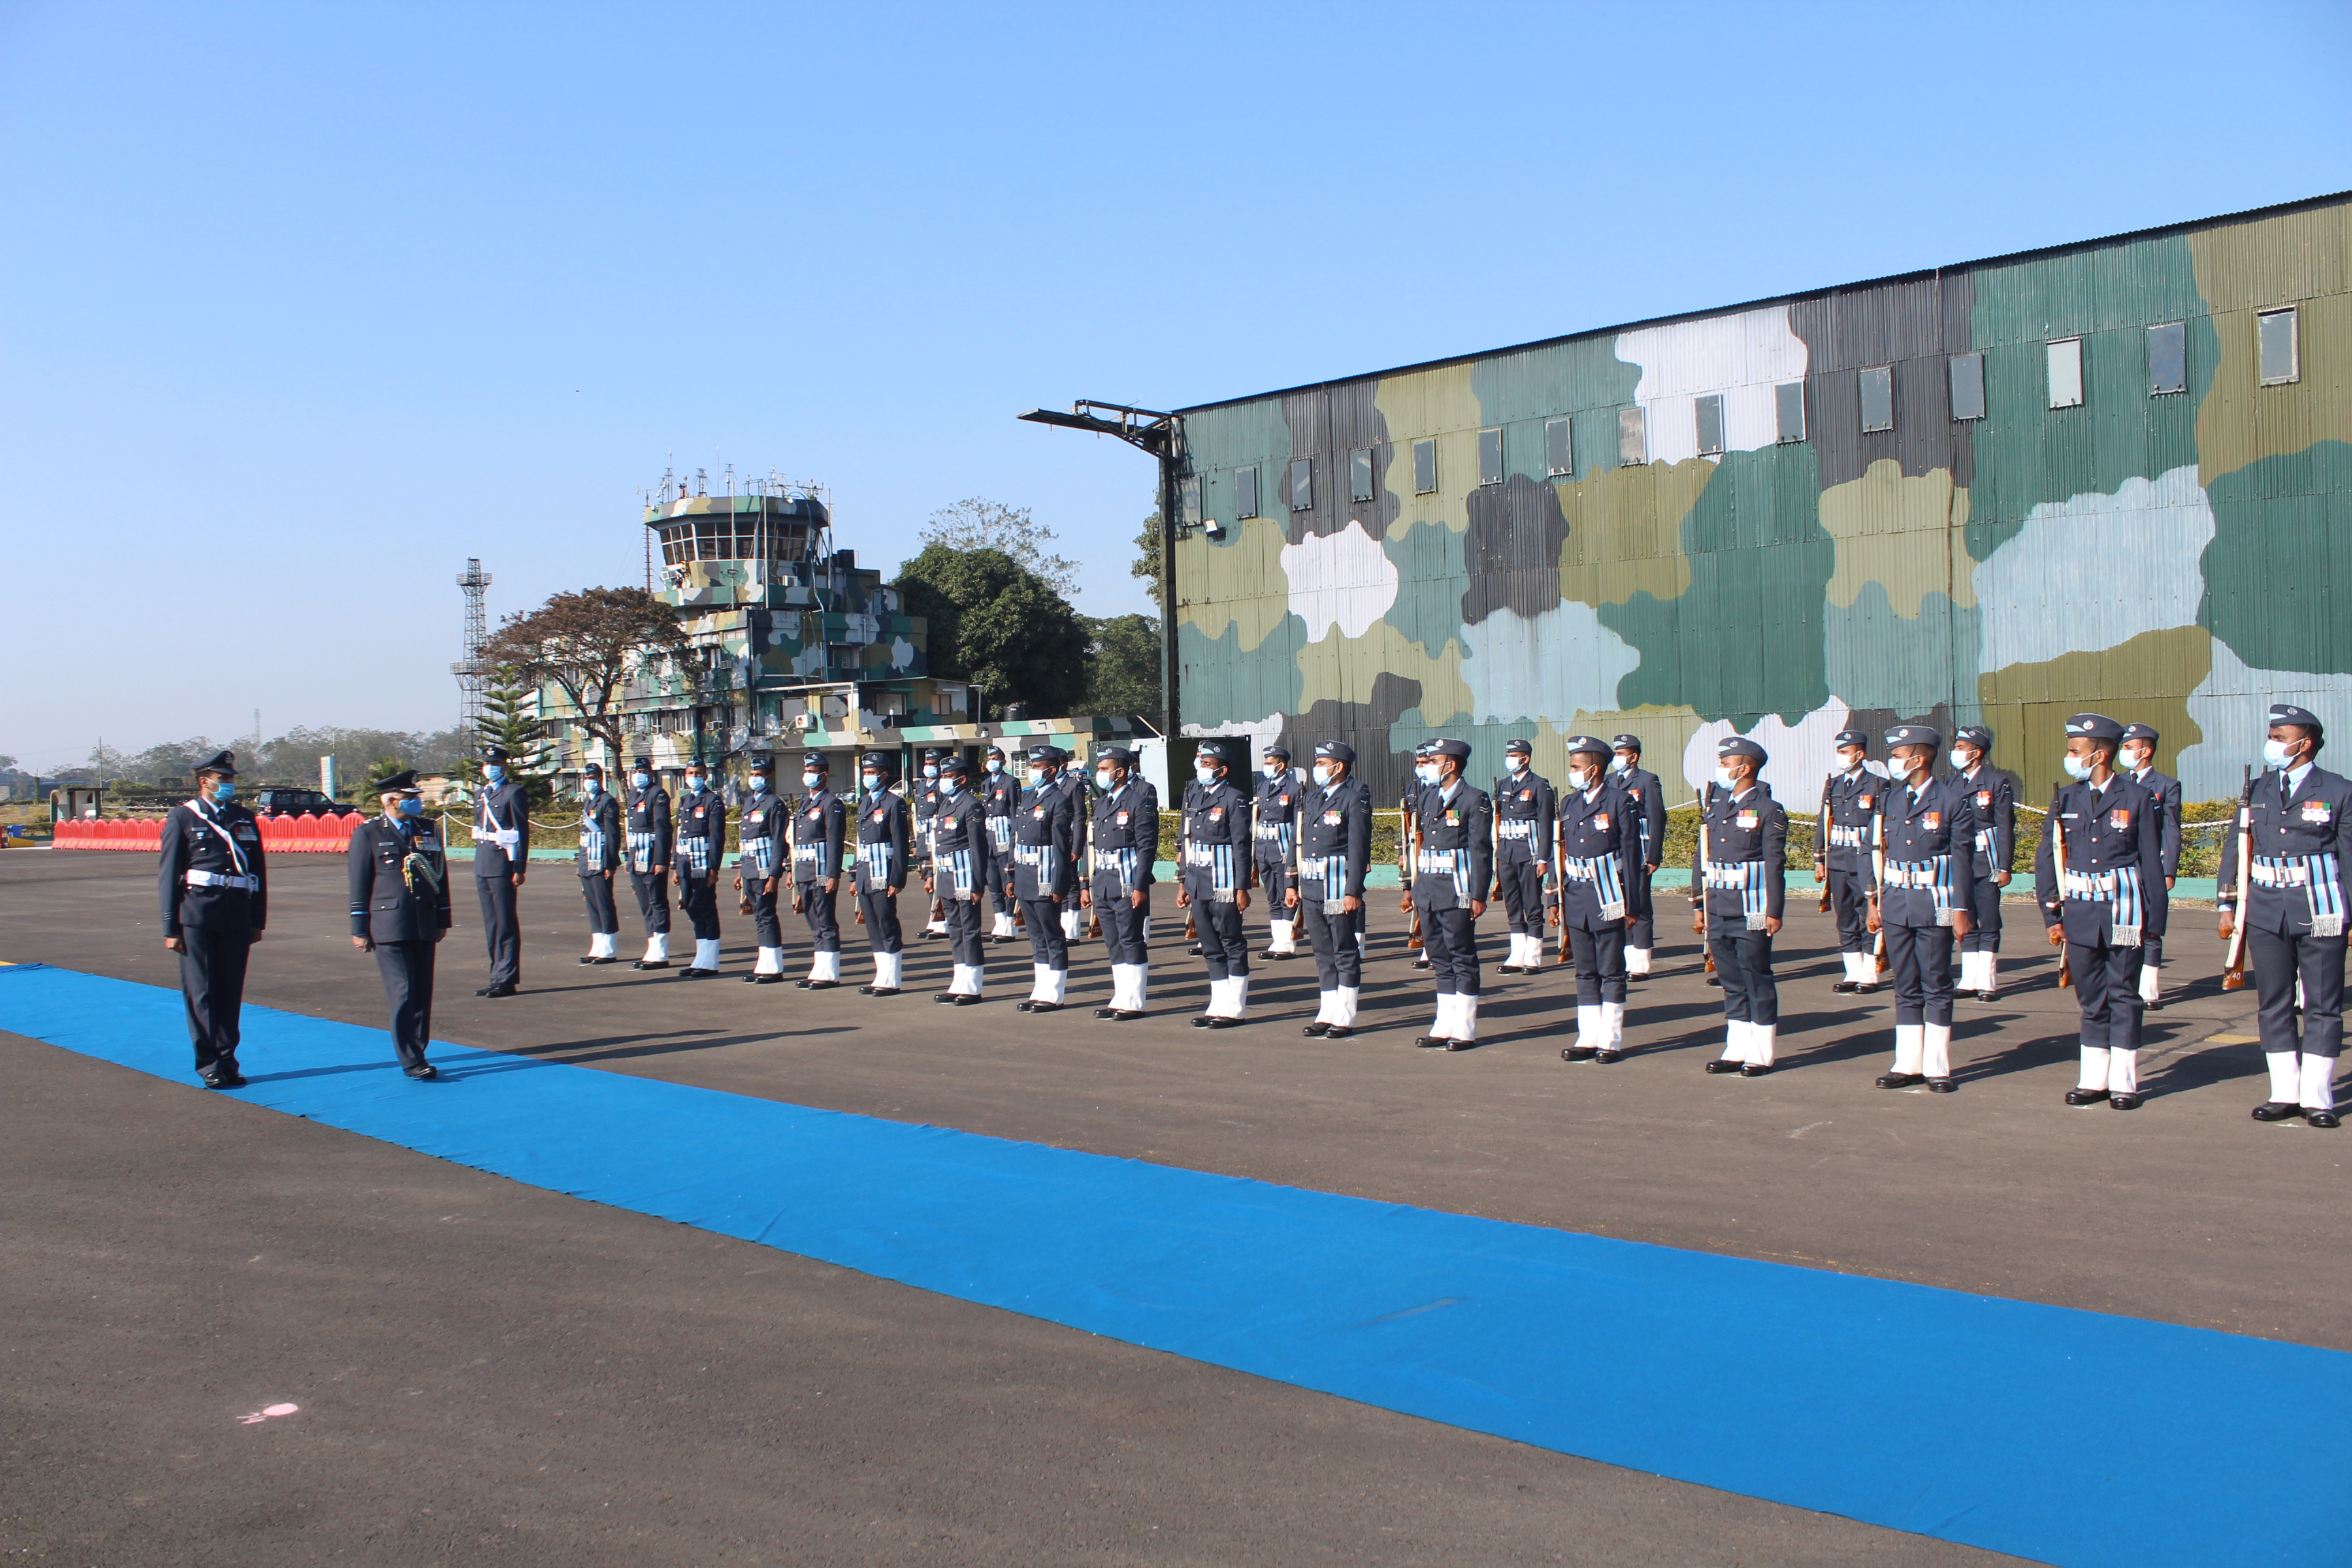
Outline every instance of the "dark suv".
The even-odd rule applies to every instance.
[[[349,815],[358,811],[356,805],[335,802],[319,790],[272,785],[257,790],[247,804],[257,814],[285,815],[310,814],[319,816]]]

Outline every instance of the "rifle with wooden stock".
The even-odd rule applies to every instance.
[[[2047,898],[2052,890],[2056,892],[2061,918],[2058,929],[2062,956],[2055,984],[2062,990],[2072,986],[2071,957],[2063,939],[2064,879],[2066,855],[2057,793],[2053,791],[2052,806],[2048,814],[2046,831],[2053,836],[2053,879],[2057,885],[2053,890],[2036,889],[2037,900]]]
[[[2232,908],[2221,987],[2224,991],[2242,989],[2246,982],[2247,949],[2244,934],[2248,908],[2251,854],[2251,795],[2255,784],[2249,782],[2242,797],[2237,814],[2236,875],[2234,880],[2235,900]]]
[[[1706,941],[1706,878],[1709,864],[1706,815],[1708,798],[1704,794],[1696,802],[1701,814],[1698,823],[1698,878],[1695,887],[1694,933],[1702,937],[1705,958],[1703,973],[1715,973],[1717,967],[1711,942]]]
[[[1413,869],[1418,858],[1420,831],[1417,815],[1412,808],[1410,793],[1400,801],[1399,869],[1401,884],[1408,900],[1413,884]],[[1401,899],[1401,910],[1409,908],[1412,918],[1407,933],[1406,944],[1409,951],[1420,951],[1423,945],[1422,915],[1417,904],[1409,906]]]

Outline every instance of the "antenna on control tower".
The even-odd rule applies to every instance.
[[[483,570],[480,558],[468,558],[467,569],[455,578],[466,597],[463,658],[450,666],[461,690],[460,729],[468,735],[478,733],[487,678],[480,661],[480,651],[487,638],[486,590],[492,581],[491,574]]]

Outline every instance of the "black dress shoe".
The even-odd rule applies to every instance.
[[[1221,1016],[1202,1016],[1192,1020],[1195,1026],[1216,1030],[1243,1026],[1244,1019]]]
[[[1127,1010],[1105,1009],[1098,1010],[1097,1016],[1107,1016],[1112,1020],[1124,1022],[1143,1019],[1147,1015],[1143,1010]]]
[[[2137,1093],[2119,1093],[2112,1094],[2109,1101],[2111,1109],[2121,1110],[2128,1110],[2139,1109],[2142,1103],[2142,1097]]]
[[[1416,955],[1412,961],[1412,967],[1417,970],[1426,970],[1432,968],[1432,962],[1424,955]]]
[[[1853,994],[1860,995],[1867,995],[1874,994],[1884,988],[1883,984],[1874,982],[1857,982]]]
[[[437,1068],[428,1062],[409,1067],[404,1069],[405,1076],[418,1081],[430,1081],[439,1078]]]
[[[1833,983],[1830,989],[1836,994],[1853,994],[1857,988],[1857,983],[1849,977]]]
[[[715,976],[719,973],[714,970],[708,970],[693,966],[688,966],[677,971],[677,978],[681,980],[692,980]]]
[[[1597,1051],[1593,1059],[1598,1065],[1608,1065],[1622,1061],[1624,1054],[1621,1049],[1602,1048]]]
[[[1880,1076],[1876,1080],[1876,1087],[1888,1089],[1899,1089],[1919,1086],[1928,1081],[1925,1075],[1915,1073],[1889,1072]]]
[[[1195,957],[1203,956],[1202,945],[1197,942],[1188,946],[1187,950],[1187,955]]]
[[[987,939],[991,945],[1003,945],[1025,940],[1021,937],[1014,935],[992,935]]]
[[[2252,1115],[2253,1120],[2263,1122],[2272,1122],[2291,1120],[2303,1114],[2302,1107],[2296,1102],[2266,1102],[2252,1109]]]
[[[1706,1061],[1703,1066],[1703,1070],[1710,1074],[1727,1074],[1739,1071],[1743,1064],[1730,1059],[1718,1058]]]
[[[1446,1048],[1450,1043],[1446,1037],[1433,1035],[1416,1037],[1413,1043],[1418,1048]]]
[[[230,1089],[245,1087],[247,1081],[232,1066],[226,1068],[217,1066],[199,1075],[202,1082],[209,1089]]]
[[[2322,1129],[2334,1129],[2340,1126],[2340,1120],[2333,1110],[2308,1110],[2304,1113],[2308,1126]]]
[[[632,968],[639,970],[646,970],[666,969],[670,967],[667,960],[648,960],[642,959],[633,962]]]
[[[932,999],[935,1004],[961,1005],[963,1002],[965,994],[951,992],[934,993]]]
[[[489,986],[478,994],[482,996],[492,999],[512,996],[519,993],[519,987],[509,984]]]
[[[1957,1091],[1957,1083],[1951,1077],[1929,1079],[1926,1084],[1930,1092],[1948,1094]]]
[[[2164,1003],[2160,1000],[2151,1000],[2144,1003],[2144,1010],[2150,1013],[2163,1010]]]
[[[1705,984],[1710,987],[1720,988],[1722,984],[1720,977],[1715,974],[1710,973],[1705,976]]]
[[[1475,1048],[1477,1043],[1474,1040],[1456,1038],[1450,1038],[1445,1041],[1445,1049],[1450,1052],[1459,1052]]]
[[[784,980],[782,974],[772,973],[754,973],[744,976],[745,983],[761,985],[780,984]]]
[[[926,929],[919,933],[919,940],[928,942],[942,938],[946,933]]]
[[[871,996],[889,996],[900,994],[900,988],[890,988],[879,987],[870,984],[864,984],[859,987],[860,994]]]
[[[841,983],[835,980],[809,980],[803,983],[802,988],[813,990],[826,990],[838,988]]]
[[[2104,1089],[2095,1089],[2077,1088],[2067,1091],[2064,1097],[2064,1103],[2071,1107],[2087,1106],[2106,1100],[2109,1092]]]
[[[478,997],[486,997],[489,995],[491,988],[487,986],[477,990],[474,994]]]
[[[1118,1019],[1120,1015],[1120,1010],[1107,1006],[1096,1008],[1093,1015],[1097,1019],[1106,1021]]]
[[[1516,975],[1525,973],[1529,972],[1523,966],[1513,964],[1501,964],[1496,966],[1496,973],[1504,975]]]
[[[1065,1007],[1066,1004],[1049,1001],[1035,1001],[1026,1004],[1027,1010],[1034,1014],[1045,1014],[1061,1010]]]
[[[1595,1059],[1599,1054],[1598,1047],[1571,1046],[1561,1050],[1561,1060],[1571,1062],[1582,1062]]]
[[[1328,1039],[1339,1039],[1351,1037],[1355,1032],[1353,1026],[1331,1025],[1325,1028],[1323,1037]]]
[[[1759,1078],[1769,1075],[1774,1069],[1771,1064],[1750,1063],[1742,1065],[1739,1068],[1740,1075],[1745,1078]]]
[[[578,957],[577,963],[582,966],[587,966],[612,961],[608,960],[602,960],[593,955]]]
[[[1331,1026],[1328,1023],[1318,1020],[1302,1026],[1302,1035],[1310,1037],[1323,1037]]]

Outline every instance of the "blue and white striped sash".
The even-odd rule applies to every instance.
[[[895,845],[887,840],[872,842],[861,842],[856,847],[857,861],[866,877],[869,889],[887,887],[897,880],[896,851]]]
[[[940,862],[958,898],[969,899],[977,889],[976,868],[972,850],[967,847],[945,851]]]
[[[1733,862],[1706,862],[1706,884],[1710,889],[1737,890],[1741,894],[1743,914],[1748,930],[1764,930],[1769,910],[1769,891],[1766,874],[1767,862],[1758,860]]]
[[[2300,887],[2305,891],[2315,937],[2339,937],[2345,934],[2345,910],[2337,857],[2329,851],[2307,856],[2284,857],[2255,856],[2250,868],[2251,879],[2259,885],[2276,888]]]
[[[1416,871],[1419,876],[1449,878],[1457,900],[1467,900],[1472,895],[1467,884],[1468,852],[1465,848],[1447,849],[1423,849],[1420,853],[1416,861]]]
[[[1943,854],[1918,860],[1885,862],[1885,887],[1930,890],[1938,925],[1950,925],[1953,908],[1954,882],[1951,855]]]
[[[1560,869],[1567,881],[1591,884],[1602,919],[1622,919],[1625,914],[1625,893],[1621,864],[1614,857],[1563,858]]]
[[[2116,946],[2140,946],[2145,908],[2145,891],[2140,868],[2132,865],[2097,872],[2063,871],[2061,877],[2061,895],[2067,900],[2088,902],[2106,902],[2109,906],[2110,944]]]

